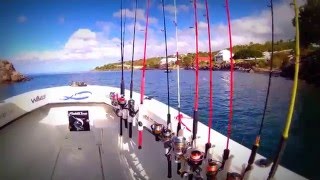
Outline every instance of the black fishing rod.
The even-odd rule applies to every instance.
[[[123,0],[121,0],[120,7],[120,19],[121,27],[120,31],[121,30],[120,34],[121,38],[121,42],[120,46],[121,50],[121,62],[122,66],[121,81],[120,87],[121,101],[123,97],[124,99],[124,85],[123,68],[123,47],[124,49],[123,44],[123,17],[122,13],[123,5]],[[121,113],[120,120],[120,135],[121,137],[123,133],[122,126],[123,120],[122,115]],[[122,102],[121,104],[119,103],[121,108],[122,108],[124,107],[121,107],[125,105],[125,101],[123,105],[123,101],[120,102]]]
[[[137,8],[137,4],[138,6],[137,0],[135,0],[135,8],[134,23],[133,38],[132,47],[132,51],[131,68],[131,72],[130,89],[130,100],[128,101],[129,109],[129,115],[131,118],[131,120],[129,122],[129,138],[132,138],[132,123],[133,119],[135,116],[137,112],[135,110],[135,102],[132,97],[133,95],[133,65],[135,49],[135,40],[136,26]]]
[[[289,137],[289,132],[292,120],[293,113],[294,109],[297,90],[298,82],[299,67],[300,55],[300,43],[299,22],[299,9],[297,5],[296,0],[293,0],[293,3],[295,11],[295,20],[296,40],[295,44],[296,48],[295,55],[295,71],[294,75],[293,84],[291,95],[290,106],[288,112],[286,121],[284,129],[279,144],[277,153],[273,161],[273,164],[269,173],[268,180],[274,177],[275,174],[280,161],[285,149],[288,137]]]
[[[195,57],[196,67],[195,72],[196,76],[195,83],[195,98],[194,105],[193,122],[193,128],[192,143],[193,145],[194,139],[195,141],[197,135],[198,119],[199,119],[198,114],[198,103],[199,89],[198,78],[199,80],[198,73],[199,66],[198,57],[198,30],[197,13],[197,4],[196,0],[193,0],[194,4],[194,14],[195,26],[196,44],[196,50]]]
[[[123,97],[125,97],[125,91],[124,76],[124,55],[125,47],[124,49],[125,40],[126,24],[126,11],[125,9],[124,16],[123,32],[123,34],[122,39],[123,37],[122,44],[123,48],[122,49],[122,78],[121,82]],[[126,108],[124,112],[126,113],[125,118],[126,116],[125,120],[123,117],[125,124],[125,128],[128,128],[128,123],[127,110]]]
[[[265,118],[270,91],[272,76],[273,61],[274,47],[274,24],[273,5],[273,0],[270,0],[270,5],[269,5],[271,12],[271,52],[270,61],[269,76],[267,90],[264,106],[262,118],[260,123],[260,127],[254,143],[252,147],[250,156],[248,160],[248,164],[245,169],[242,175],[242,179],[245,176],[246,172],[247,172],[252,169],[252,164],[254,163],[256,154],[258,149],[260,145],[260,139],[262,132]]]
[[[170,95],[169,78],[169,72],[168,57],[167,40],[166,26],[165,9],[164,10],[165,5],[164,0],[161,0],[162,4],[163,20],[164,31],[165,47],[166,65],[167,74],[166,72],[167,83],[167,102],[168,106],[167,123],[167,128],[171,133],[171,123],[170,106]],[[172,166],[170,150],[171,147],[165,145],[166,150],[166,154],[168,165],[168,173],[167,177],[170,178],[172,177]]]

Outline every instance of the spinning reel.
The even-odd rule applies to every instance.
[[[160,141],[160,137],[162,132],[164,128],[164,125],[162,124],[156,123],[151,125],[151,129],[155,137],[156,142],[157,141]]]
[[[181,163],[181,162],[183,158],[183,156],[186,152],[189,145],[187,142],[186,138],[185,137],[180,135],[181,136],[174,136],[172,139],[173,154],[174,154],[176,164],[177,163]]]
[[[129,99],[131,100],[128,100],[128,106],[129,116],[133,118],[134,116],[135,118],[135,114],[136,115],[138,111],[135,111],[135,101],[133,99]]]
[[[217,175],[219,171],[221,166],[221,162],[212,160],[213,159],[208,159],[208,162],[206,174],[207,180],[215,180]]]

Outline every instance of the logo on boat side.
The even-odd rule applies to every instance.
[[[153,122],[151,123],[155,122],[152,118],[147,115],[143,115],[143,118],[150,122]]]
[[[45,99],[46,97],[46,95],[42,95],[40,96],[36,96],[36,97],[31,99],[31,102],[34,103],[38,102]]]
[[[90,131],[89,116],[89,115],[88,111],[68,111],[69,121],[69,127],[70,131]]]
[[[80,91],[82,92],[78,92],[70,96],[65,96],[60,100],[71,100],[69,99],[74,100],[81,100],[89,98],[92,94],[92,92],[88,91]]]

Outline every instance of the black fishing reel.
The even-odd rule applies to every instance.
[[[161,135],[164,128],[164,125],[163,124],[155,123],[156,124],[152,124],[151,127],[152,133],[154,134],[155,138],[156,141],[160,141]]]
[[[135,101],[133,99],[129,99],[131,100],[128,100],[128,106],[129,116],[134,117],[136,116],[134,115],[136,115],[138,111],[135,111]]]

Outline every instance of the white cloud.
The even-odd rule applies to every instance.
[[[97,33],[94,32],[88,29],[79,29],[73,33],[65,44],[63,49],[55,51],[31,52],[20,54],[13,59],[20,60],[38,60],[42,61],[49,60],[79,60],[102,59],[109,58],[113,60],[118,57],[120,51],[116,44],[117,44],[117,39],[110,40],[106,43],[101,41],[97,38]]]
[[[102,30],[95,32],[89,29],[79,29],[73,33],[65,43],[62,50],[42,52],[31,52],[19,55],[14,59],[27,60],[70,60],[83,59],[104,60],[104,62],[113,62],[120,59],[120,42],[119,35],[111,36],[109,32],[113,30],[116,26],[110,22],[97,21],[96,25]],[[271,40],[271,18],[269,9],[265,9],[259,13],[237,19],[231,20],[232,28],[232,32],[233,44],[246,44],[250,42],[258,42],[262,43]],[[274,5],[275,29],[275,35],[276,39],[290,39],[294,38],[294,29],[291,23],[293,16],[293,11],[288,2],[290,0],[284,0],[280,3]],[[148,29],[147,52],[147,57],[159,56],[163,56],[165,51],[163,34],[158,27],[152,26]],[[211,24],[211,42],[213,51],[229,47],[228,36],[228,28],[226,23]],[[178,31],[179,38],[178,45],[180,53],[195,52],[195,36],[194,29],[180,27]],[[139,59],[143,57],[144,41],[144,32],[139,30],[145,29],[145,22],[139,21],[137,25],[135,48],[135,59]],[[199,21],[199,51],[208,51],[207,24],[205,21]],[[125,59],[131,60],[133,25],[131,21],[126,27],[127,29],[125,47]],[[169,54],[174,54],[176,47],[174,32],[168,32],[168,46]],[[127,11],[127,16],[132,18],[132,12]],[[140,19],[144,18],[143,11],[140,15]]]
[[[181,4],[182,5],[177,5],[177,13],[181,11],[184,11],[185,12],[189,10],[189,7],[187,5]],[[173,14],[175,13],[175,9],[174,5],[170,4],[166,5],[165,6],[165,10],[170,13]],[[162,7],[163,6],[159,5],[159,8],[162,9]]]
[[[133,19],[135,15],[135,11],[134,10],[126,9],[122,9],[122,13],[123,19],[124,17]],[[145,10],[143,9],[137,9],[137,20],[140,21],[146,21],[146,19]],[[149,12],[149,18],[148,16],[149,20],[148,18],[149,23],[157,23],[157,18],[151,17],[150,14],[152,11]],[[118,11],[114,13],[113,12],[113,17],[121,17],[121,10]]]
[[[27,21],[27,17],[23,15],[22,15],[18,17],[17,20],[19,23],[23,23]]]

